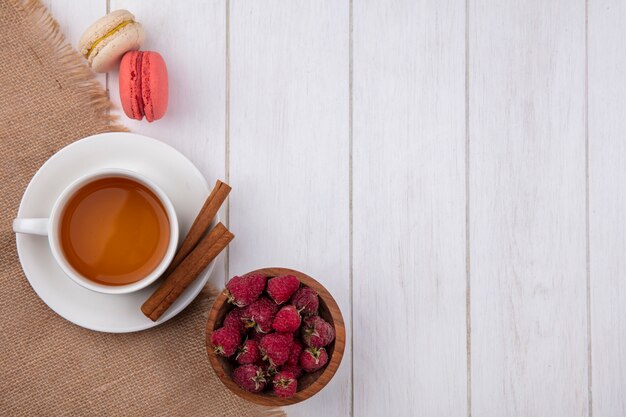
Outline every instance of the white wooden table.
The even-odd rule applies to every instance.
[[[160,0],[46,0],[63,31],[75,46],[84,28],[107,11],[127,7],[148,30],[144,49],[158,50],[165,57],[170,73],[170,110],[164,119],[152,124],[121,119],[131,129],[169,143],[191,158],[209,179],[223,178],[235,188],[223,216],[237,237],[212,280],[220,287],[228,276],[264,266],[289,266],[316,276],[335,295],[348,324],[349,344],[340,370],[330,385],[312,400],[286,409],[293,416],[626,416],[626,47],[626,3],[622,0],[307,0]],[[100,78],[114,101],[119,103],[116,73]]]

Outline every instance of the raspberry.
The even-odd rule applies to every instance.
[[[288,360],[285,363],[286,366],[297,366],[299,362],[299,358],[301,353],[303,349],[303,345],[297,340],[294,340],[291,346]]]
[[[232,303],[239,307],[244,307],[249,305],[256,300],[265,288],[266,281],[266,277],[260,274],[248,274],[250,275],[236,276],[230,279],[226,285],[228,297],[228,302]]]
[[[312,347],[321,347],[326,346],[334,340],[335,336],[335,332],[333,326],[320,317],[318,316],[310,316],[304,320],[304,323],[302,329],[302,337],[306,345]]]
[[[261,358],[259,350],[259,344],[256,340],[247,339],[244,343],[239,349],[237,354],[235,358],[239,364],[252,364],[256,362]]]
[[[280,276],[269,279],[267,285],[267,294],[273,299],[276,304],[282,304],[286,302],[299,287],[300,283],[296,277],[292,275],[283,275],[285,276]]]
[[[244,310],[236,307],[229,312],[225,317],[223,323],[223,327],[227,327],[232,328],[236,330],[241,334],[245,333],[246,329],[244,323],[241,319],[241,316]]]
[[[316,291],[309,287],[302,287],[294,293],[292,297],[291,302],[303,315],[312,315],[317,314],[319,304],[318,295]]]
[[[238,386],[247,391],[255,393],[263,390],[267,381],[261,367],[254,365],[241,365],[233,371],[232,378]]]
[[[279,307],[272,301],[265,297],[261,297],[245,308],[242,318],[247,328],[254,327],[258,332],[267,333],[271,331],[273,320]]]
[[[278,397],[283,398],[287,398],[291,397],[296,394],[297,388],[297,380],[294,374],[290,373],[292,372],[281,371],[274,376],[273,380],[274,392]]]
[[[325,348],[316,348],[310,347],[303,351],[300,357],[300,364],[303,370],[310,373],[318,370],[322,368],[328,361],[328,356]]]
[[[214,331],[211,336],[211,343],[216,354],[227,357],[233,356],[241,340],[241,336],[237,330],[231,328],[223,327]]]
[[[278,366],[284,364],[289,358],[290,350],[293,339],[293,335],[290,333],[271,333],[263,337],[260,342],[259,347],[263,360],[269,360],[270,364],[274,366]]]
[[[298,365],[286,365],[282,366],[281,370],[287,372],[291,372],[296,378],[300,378],[301,375],[302,377],[303,372],[302,368]]]
[[[276,315],[273,321],[272,326],[273,329],[279,332],[295,332],[300,327],[301,321],[300,315],[297,309],[292,305],[288,305],[281,308]]]

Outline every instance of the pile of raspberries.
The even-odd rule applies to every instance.
[[[231,377],[237,385],[249,392],[258,393],[271,386],[275,394],[281,398],[289,398],[298,391],[298,378],[305,372],[312,373],[324,367],[329,359],[325,347],[335,339],[334,327],[318,315],[319,300],[316,291],[309,287],[301,286],[299,280],[293,275],[278,276],[268,279],[262,274],[250,274],[243,276],[235,276],[226,285],[229,302],[236,306],[224,317],[223,326],[212,333],[211,343],[215,353],[231,359],[236,365]]]

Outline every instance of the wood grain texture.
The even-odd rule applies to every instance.
[[[298,379],[298,391],[293,397],[282,399],[270,392],[256,394],[248,392],[242,389],[232,380],[231,375],[234,368],[232,360],[215,354],[211,342],[211,336],[214,331],[222,327],[225,315],[235,307],[228,303],[228,295],[227,290],[223,290],[218,296],[209,313],[206,331],[206,347],[211,364],[221,381],[232,391],[237,395],[247,400],[258,404],[270,406],[282,406],[299,403],[310,398],[326,386],[333,377],[342,361],[346,343],[346,338],[344,321],[341,311],[331,294],[315,279],[301,272],[285,268],[265,268],[247,272],[251,274],[261,274],[269,278],[284,275],[293,275],[298,278],[301,284],[315,290],[319,296],[319,315],[335,328],[335,340],[325,348],[329,356],[328,365],[313,373],[306,373]]]
[[[349,312],[349,202],[348,198],[349,148],[348,136],[349,128],[349,1],[246,1],[232,0],[230,14],[231,91],[230,98],[230,184],[233,188],[230,197],[230,229],[238,236],[230,247],[230,273],[235,275],[270,264],[289,266],[316,277],[332,294],[342,311]],[[305,402],[286,409],[290,416],[307,415],[345,416],[350,414],[350,347],[347,345],[342,364],[334,378],[324,390]]]
[[[270,264],[287,265],[314,275],[334,295],[350,327],[350,156],[353,161],[353,197],[354,399],[350,377],[350,342],[336,376],[324,390],[305,402],[287,408],[288,415],[349,416],[353,399],[355,416],[408,415],[541,416],[626,416],[626,285],[626,234],[625,145],[626,55],[623,45],[626,8],[619,0],[588,1],[589,107],[589,216],[591,340],[587,340],[585,190],[585,3],[568,1],[406,0],[353,2],[353,151],[350,155],[349,0],[230,1],[230,93],[227,97],[227,0],[158,1],[110,0],[110,9],[128,8],[147,29],[146,50],[157,50],[165,57],[170,73],[170,109],[163,119],[152,124],[120,118],[131,130],[160,139],[185,153],[211,182],[231,176],[230,228],[237,237],[230,246],[230,272],[236,274]],[[106,1],[44,0],[73,46],[86,28],[106,11]],[[465,6],[469,4],[469,234],[465,235],[465,29]],[[471,376],[466,373],[466,238],[470,249]],[[227,277],[219,260],[212,281],[219,288]],[[111,98],[119,104],[116,71],[109,75]],[[592,341],[591,381],[587,381],[587,348]],[[467,382],[471,378],[471,410],[467,410]],[[226,134],[226,109],[230,108],[230,134]],[[590,383],[594,410],[588,410]]]
[[[60,30],[65,36],[67,41],[76,49],[79,40],[85,30],[96,20],[106,14],[106,0],[93,0],[89,1],[79,0],[42,0],[42,2],[49,10],[59,24]],[[107,88],[106,74],[95,74],[101,84],[103,89]]]
[[[162,119],[151,123],[129,119],[123,114],[119,100],[118,71],[111,72],[109,77],[111,100],[118,105],[120,120],[134,132],[150,136],[173,146],[190,159],[200,170],[211,185],[217,179],[225,180],[225,78],[226,13],[224,0],[200,0],[186,1],[184,7],[177,0],[161,0],[149,2],[138,0],[110,0],[110,10],[125,8],[132,12],[145,29],[147,37],[142,50],[155,50],[163,56],[169,72],[169,110]],[[211,280],[219,289],[225,280],[223,254],[217,260]],[[225,206],[220,212],[221,220],[226,218]]]
[[[471,318],[471,368],[472,416],[588,416],[586,291],[585,142],[584,126],[585,78],[585,2],[532,0],[525,2],[474,0],[469,3],[469,71]]]
[[[626,181],[626,118],[626,50],[623,43],[626,38],[626,5],[622,0],[589,1],[588,37],[589,139],[589,189],[591,316],[593,417],[626,416]]]
[[[353,161],[354,271],[353,282],[354,350],[354,416],[466,416],[467,408],[465,291],[466,287],[465,248],[465,126],[464,1],[415,2],[407,0],[394,2],[358,1],[353,4]]]

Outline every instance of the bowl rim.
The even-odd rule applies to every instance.
[[[278,267],[256,269],[245,274],[259,273],[272,277],[291,274],[297,277],[301,283],[314,289],[327,306],[333,321],[333,325],[336,333],[334,351],[322,373],[305,389],[296,393],[293,397],[283,399],[271,394],[261,394],[251,393],[242,389],[231,379],[222,366],[219,359],[211,347],[210,339],[215,325],[218,313],[227,301],[227,289],[222,290],[213,304],[208,316],[205,332],[205,345],[209,361],[218,378],[231,392],[246,400],[260,405],[273,406],[281,406],[295,404],[308,399],[323,389],[336,373],[342,360],[345,347],[345,326],[341,310],[328,290],[320,283],[308,275],[293,269]]]

